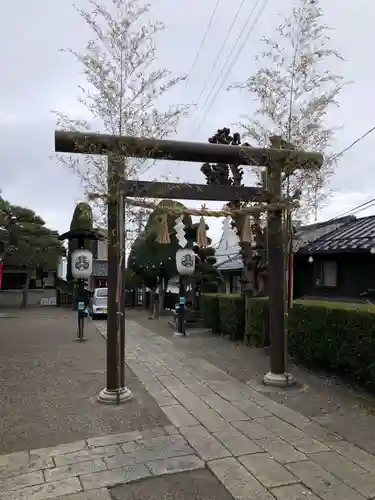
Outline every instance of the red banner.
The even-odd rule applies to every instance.
[[[2,287],[2,279],[3,269],[3,265],[0,261],[0,290]]]

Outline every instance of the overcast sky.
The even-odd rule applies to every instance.
[[[27,206],[42,216],[49,227],[63,232],[68,228],[75,203],[82,198],[79,180],[71,173],[49,158],[53,154],[55,119],[51,112],[52,108],[76,115],[82,112],[76,101],[77,87],[82,81],[77,64],[69,55],[59,52],[60,48],[69,47],[80,50],[90,38],[90,33],[68,0],[22,0],[4,3],[0,20],[0,61],[2,69],[0,83],[0,187],[3,196],[12,203]],[[375,45],[375,32],[373,25],[375,6],[372,0],[359,0],[343,5],[342,0],[324,1],[327,24],[334,30],[332,34],[333,44],[347,60],[335,68],[343,76],[354,83],[341,94],[339,109],[333,109],[328,118],[331,124],[343,126],[334,145],[334,150],[338,152],[375,124],[373,109],[375,66],[371,60],[371,50]],[[158,62],[177,74],[186,73],[191,66],[217,0],[194,2],[190,0],[152,0],[152,16],[166,22],[167,28],[158,40]],[[265,10],[218,96],[195,136],[196,112],[181,126],[179,138],[205,141],[217,128],[235,123],[243,112],[251,113],[253,103],[246,93],[226,93],[224,88],[232,82],[243,80],[252,73],[254,58],[260,47],[259,38],[272,34],[281,7],[286,10],[291,1],[269,0]],[[375,196],[375,161],[371,153],[375,140],[375,132],[342,157],[330,187],[335,192],[329,205],[319,216],[323,219],[341,213]],[[188,83],[170,96],[178,102],[196,101],[208,75],[212,61],[216,56],[241,0],[233,0],[229,3],[221,1],[206,42]],[[195,182],[204,182],[198,166],[169,165],[167,169],[175,177]],[[238,30],[233,32],[207,88],[211,89],[238,35]],[[240,28],[253,6],[255,0],[246,0],[238,24]],[[219,235],[220,223],[209,220],[215,241]],[[87,0],[76,0],[76,6],[84,7]],[[375,214],[375,209],[370,209],[359,215]],[[206,92],[198,103],[201,107],[206,99]]]

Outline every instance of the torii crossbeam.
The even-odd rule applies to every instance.
[[[276,148],[254,148],[247,146],[232,146],[215,144],[153,139],[86,133],[55,131],[55,151],[61,153],[73,153],[89,155],[102,155],[124,157],[134,157],[200,163],[220,163],[267,167],[270,172],[275,171],[272,181],[271,193],[257,188],[230,186],[221,187],[188,185],[181,183],[181,190],[192,199],[212,200],[214,192],[227,200],[240,199],[257,201],[274,196],[279,199],[281,195],[281,172],[309,168],[317,169],[322,165],[323,157],[317,153],[281,149],[281,144]],[[268,271],[270,315],[271,362],[270,371],[266,376],[268,383],[276,385],[287,385],[289,376],[285,372],[284,317],[284,269],[282,215],[282,208],[272,210],[269,219],[269,266]],[[119,391],[126,389],[118,386],[118,377],[119,363],[124,365],[124,359],[119,359],[119,352],[116,310],[117,253],[113,246],[116,242],[110,238],[108,242],[108,309],[107,332],[107,366],[106,389],[109,403],[118,400]],[[121,190],[122,195],[142,197],[149,196],[161,198],[175,193],[179,185],[157,183],[153,186],[144,182],[125,181],[117,176],[118,182],[122,183]],[[116,233],[118,206],[111,198],[111,194],[119,192],[118,185],[114,185],[113,176],[108,176],[108,229],[109,235]]]

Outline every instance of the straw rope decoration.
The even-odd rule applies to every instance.
[[[138,199],[123,197],[123,201],[129,205],[162,212],[160,218],[157,229],[157,237],[156,241],[161,244],[167,244],[171,242],[168,227],[167,219],[168,215],[179,217],[184,215],[201,216],[197,233],[199,242],[197,242],[199,247],[206,247],[208,243],[206,232],[206,227],[204,217],[232,217],[244,216],[244,223],[240,238],[241,242],[246,242],[250,243],[252,239],[252,231],[250,217],[251,215],[257,218],[262,213],[271,210],[284,210],[288,207],[294,206],[295,202],[283,200],[272,203],[258,203],[251,206],[238,209],[232,209],[210,210],[203,205],[200,209],[171,206],[161,206],[157,203]],[[88,200],[91,201],[99,198],[104,199],[108,197],[104,194],[88,193]]]
[[[197,245],[202,248],[203,247],[207,247],[208,245],[208,240],[206,230],[206,224],[203,216],[201,216],[199,224],[197,230]]]
[[[171,243],[168,227],[167,213],[163,212],[160,216],[160,219],[158,223],[157,232],[158,236],[157,234],[156,242],[160,244],[167,244]]]
[[[251,243],[252,238],[251,223],[249,214],[246,214],[244,218],[243,226],[241,236],[241,241],[245,243]]]
[[[244,215],[255,215],[270,210],[284,210],[289,206],[293,206],[294,202],[283,201],[279,201],[272,203],[258,203],[251,206],[238,209],[232,209],[210,210],[206,208],[197,209],[191,208],[160,206],[156,203],[147,201],[124,197],[124,202],[129,205],[153,210],[157,209],[169,215],[174,215],[178,216],[185,215],[189,215],[203,217],[234,217]],[[88,200],[92,201],[99,198],[104,199],[108,198],[105,194],[89,193],[88,196]]]

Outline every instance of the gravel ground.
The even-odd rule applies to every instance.
[[[269,370],[268,349],[256,349],[237,344],[221,336],[215,336],[208,332],[199,331],[193,332],[187,338],[173,337],[173,330],[168,324],[168,318],[163,317],[158,320],[149,320],[146,312],[142,310],[128,310],[128,317],[156,333],[169,339],[185,351],[196,357],[201,357],[224,370],[234,377],[243,382],[248,382],[258,390],[265,392],[267,396],[296,410],[311,418],[315,418],[322,424],[371,453],[375,453],[375,441],[374,437],[375,421],[375,398],[368,394],[335,378],[322,374],[315,374],[300,366],[291,366],[290,370],[299,382],[299,387],[288,391],[277,389],[269,389],[261,384],[264,373]]]
[[[105,341],[89,319],[86,323],[85,335],[90,339],[82,344],[76,343],[76,314],[67,309],[51,308],[21,311],[13,310],[8,313],[2,310],[0,320],[0,454],[55,445],[79,440],[84,438],[168,425],[168,421],[154,400],[149,396],[131,370],[127,368],[127,384],[134,394],[134,399],[125,405],[118,407],[101,405],[95,399],[105,384]]]

